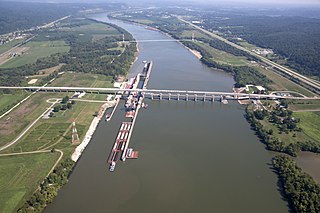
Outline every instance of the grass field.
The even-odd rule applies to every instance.
[[[298,100],[300,101],[290,101],[289,105],[289,109],[293,111],[302,111],[315,110],[319,110],[320,112],[320,100],[312,100],[304,101]]]
[[[67,72],[69,73],[65,73],[54,81],[51,85],[52,86],[56,86],[77,87],[87,87],[85,86],[92,87],[112,87],[112,78],[104,75],[88,73],[83,73]]]
[[[19,43],[23,41],[23,39],[15,39],[17,40],[13,40],[5,44],[1,45],[0,46],[0,54],[4,53],[5,52],[13,47]]]
[[[300,121],[298,125],[301,129],[302,127],[303,132],[315,141],[318,141],[316,142],[320,143],[320,116],[318,113],[310,112],[295,112],[294,115],[295,117],[300,119]]]
[[[50,170],[52,166],[56,161],[60,155],[57,153],[41,153],[39,154],[35,154],[16,156],[12,156],[0,157],[0,212],[14,212],[18,206],[22,205],[25,199],[28,198],[42,181]]]
[[[92,121],[94,113],[100,109],[101,103],[76,102],[72,109],[62,110],[55,114],[53,118],[47,119],[41,119],[32,130],[17,143],[9,148],[3,151],[2,153],[23,152],[39,150],[55,148],[65,148],[71,146],[71,125],[74,120],[76,123],[78,132],[80,139],[83,139],[84,135]],[[55,145],[59,143],[65,143],[62,147],[60,146],[56,147]]]
[[[2,114],[1,111],[7,108],[7,107],[12,105],[20,101],[28,95],[28,93],[24,91],[18,91],[12,94],[0,94],[0,115]]]
[[[304,95],[309,96],[314,96],[314,94],[308,90],[299,85],[284,77],[270,70],[267,70],[263,68],[259,67],[255,68],[260,72],[265,75],[271,80],[274,81],[269,85],[275,90],[282,91],[286,90],[289,91],[293,91],[298,92]]]
[[[206,50],[211,54],[213,60],[217,62],[222,64],[226,64],[234,66],[244,66],[249,64],[249,62],[246,58],[246,57],[239,56],[235,56],[226,52],[218,50],[209,46],[208,44],[198,42],[197,44],[202,47]]]
[[[101,23],[97,23],[87,22],[83,20],[82,23],[88,23],[85,25],[83,25],[75,27],[69,28],[64,28],[60,31],[67,32],[72,32],[77,34],[81,36],[83,40],[91,40],[95,41],[103,38],[107,36],[115,35],[119,35],[119,31],[112,27]]]
[[[12,140],[24,129],[32,122],[44,112],[50,104],[45,101],[52,96],[55,97],[61,97],[65,96],[61,93],[57,94],[43,94],[38,93],[33,96],[22,104],[8,115],[4,116],[0,121],[0,146],[4,145]]]
[[[258,48],[258,47],[245,41],[240,41],[242,42],[237,42],[237,43],[246,48],[252,50]]]
[[[267,130],[272,129],[273,131],[273,136],[274,136],[282,141],[287,145],[288,145],[292,143],[294,144],[298,142],[299,141],[305,141],[310,139],[306,134],[305,136],[304,132],[289,132],[288,134],[283,132],[283,133],[280,134],[278,128],[266,119],[263,120],[259,122],[265,127],[263,128]],[[297,136],[293,137],[294,133]]]
[[[70,48],[64,41],[47,41],[39,42],[31,41],[24,45],[22,46],[29,47],[30,49],[21,55],[14,58],[10,60],[4,64],[0,66],[0,68],[11,68],[18,67],[23,65],[32,63],[36,62],[36,60],[40,58],[49,56],[53,54],[58,53],[68,52]]]
[[[193,33],[194,33],[194,37],[195,39],[199,38],[203,38],[210,39],[210,37],[203,33],[197,30],[185,30],[179,35],[183,38],[191,38]]]

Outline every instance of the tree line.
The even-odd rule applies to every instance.
[[[315,213],[320,212],[320,185],[315,182],[310,175],[302,171],[292,159],[283,155],[279,155],[273,158],[273,166],[275,170],[279,177],[280,183],[282,186],[285,197],[288,201],[290,206],[294,212],[309,213]]]

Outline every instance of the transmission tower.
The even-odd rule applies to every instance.
[[[75,124],[75,122],[73,122],[72,125],[72,144],[75,144],[80,142],[79,138]]]

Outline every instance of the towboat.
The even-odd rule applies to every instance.
[[[106,114],[106,116],[105,120],[108,121],[110,120],[110,116],[112,116],[110,114]]]
[[[116,163],[113,161],[112,161],[109,168],[109,171],[112,172],[114,171]]]

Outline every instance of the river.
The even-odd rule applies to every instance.
[[[149,107],[140,111],[131,141],[130,146],[139,151],[139,159],[118,162],[114,173],[108,171],[107,159],[121,122],[124,118],[124,108],[120,105],[109,124],[101,121],[93,138],[75,167],[67,185],[63,187],[56,199],[44,211],[48,213],[55,212],[117,212],[121,213],[132,212],[144,212],[148,213],[165,212],[263,212],[288,212],[289,210],[278,189],[276,175],[270,168],[271,154],[265,150],[264,145],[260,143],[244,117],[244,108],[237,103],[231,103],[224,105],[218,102],[213,103],[209,102],[157,101],[147,100]],[[142,70],[142,60],[154,61],[148,88],[189,89],[220,91],[231,91],[234,82],[231,76],[223,72],[207,68],[191,53],[177,42],[145,42],[139,44],[140,51],[138,59],[130,71],[130,76]],[[146,29],[144,27],[107,19],[105,14],[93,15],[96,20],[111,22],[127,30],[138,40],[164,40],[171,39],[159,32]]]

